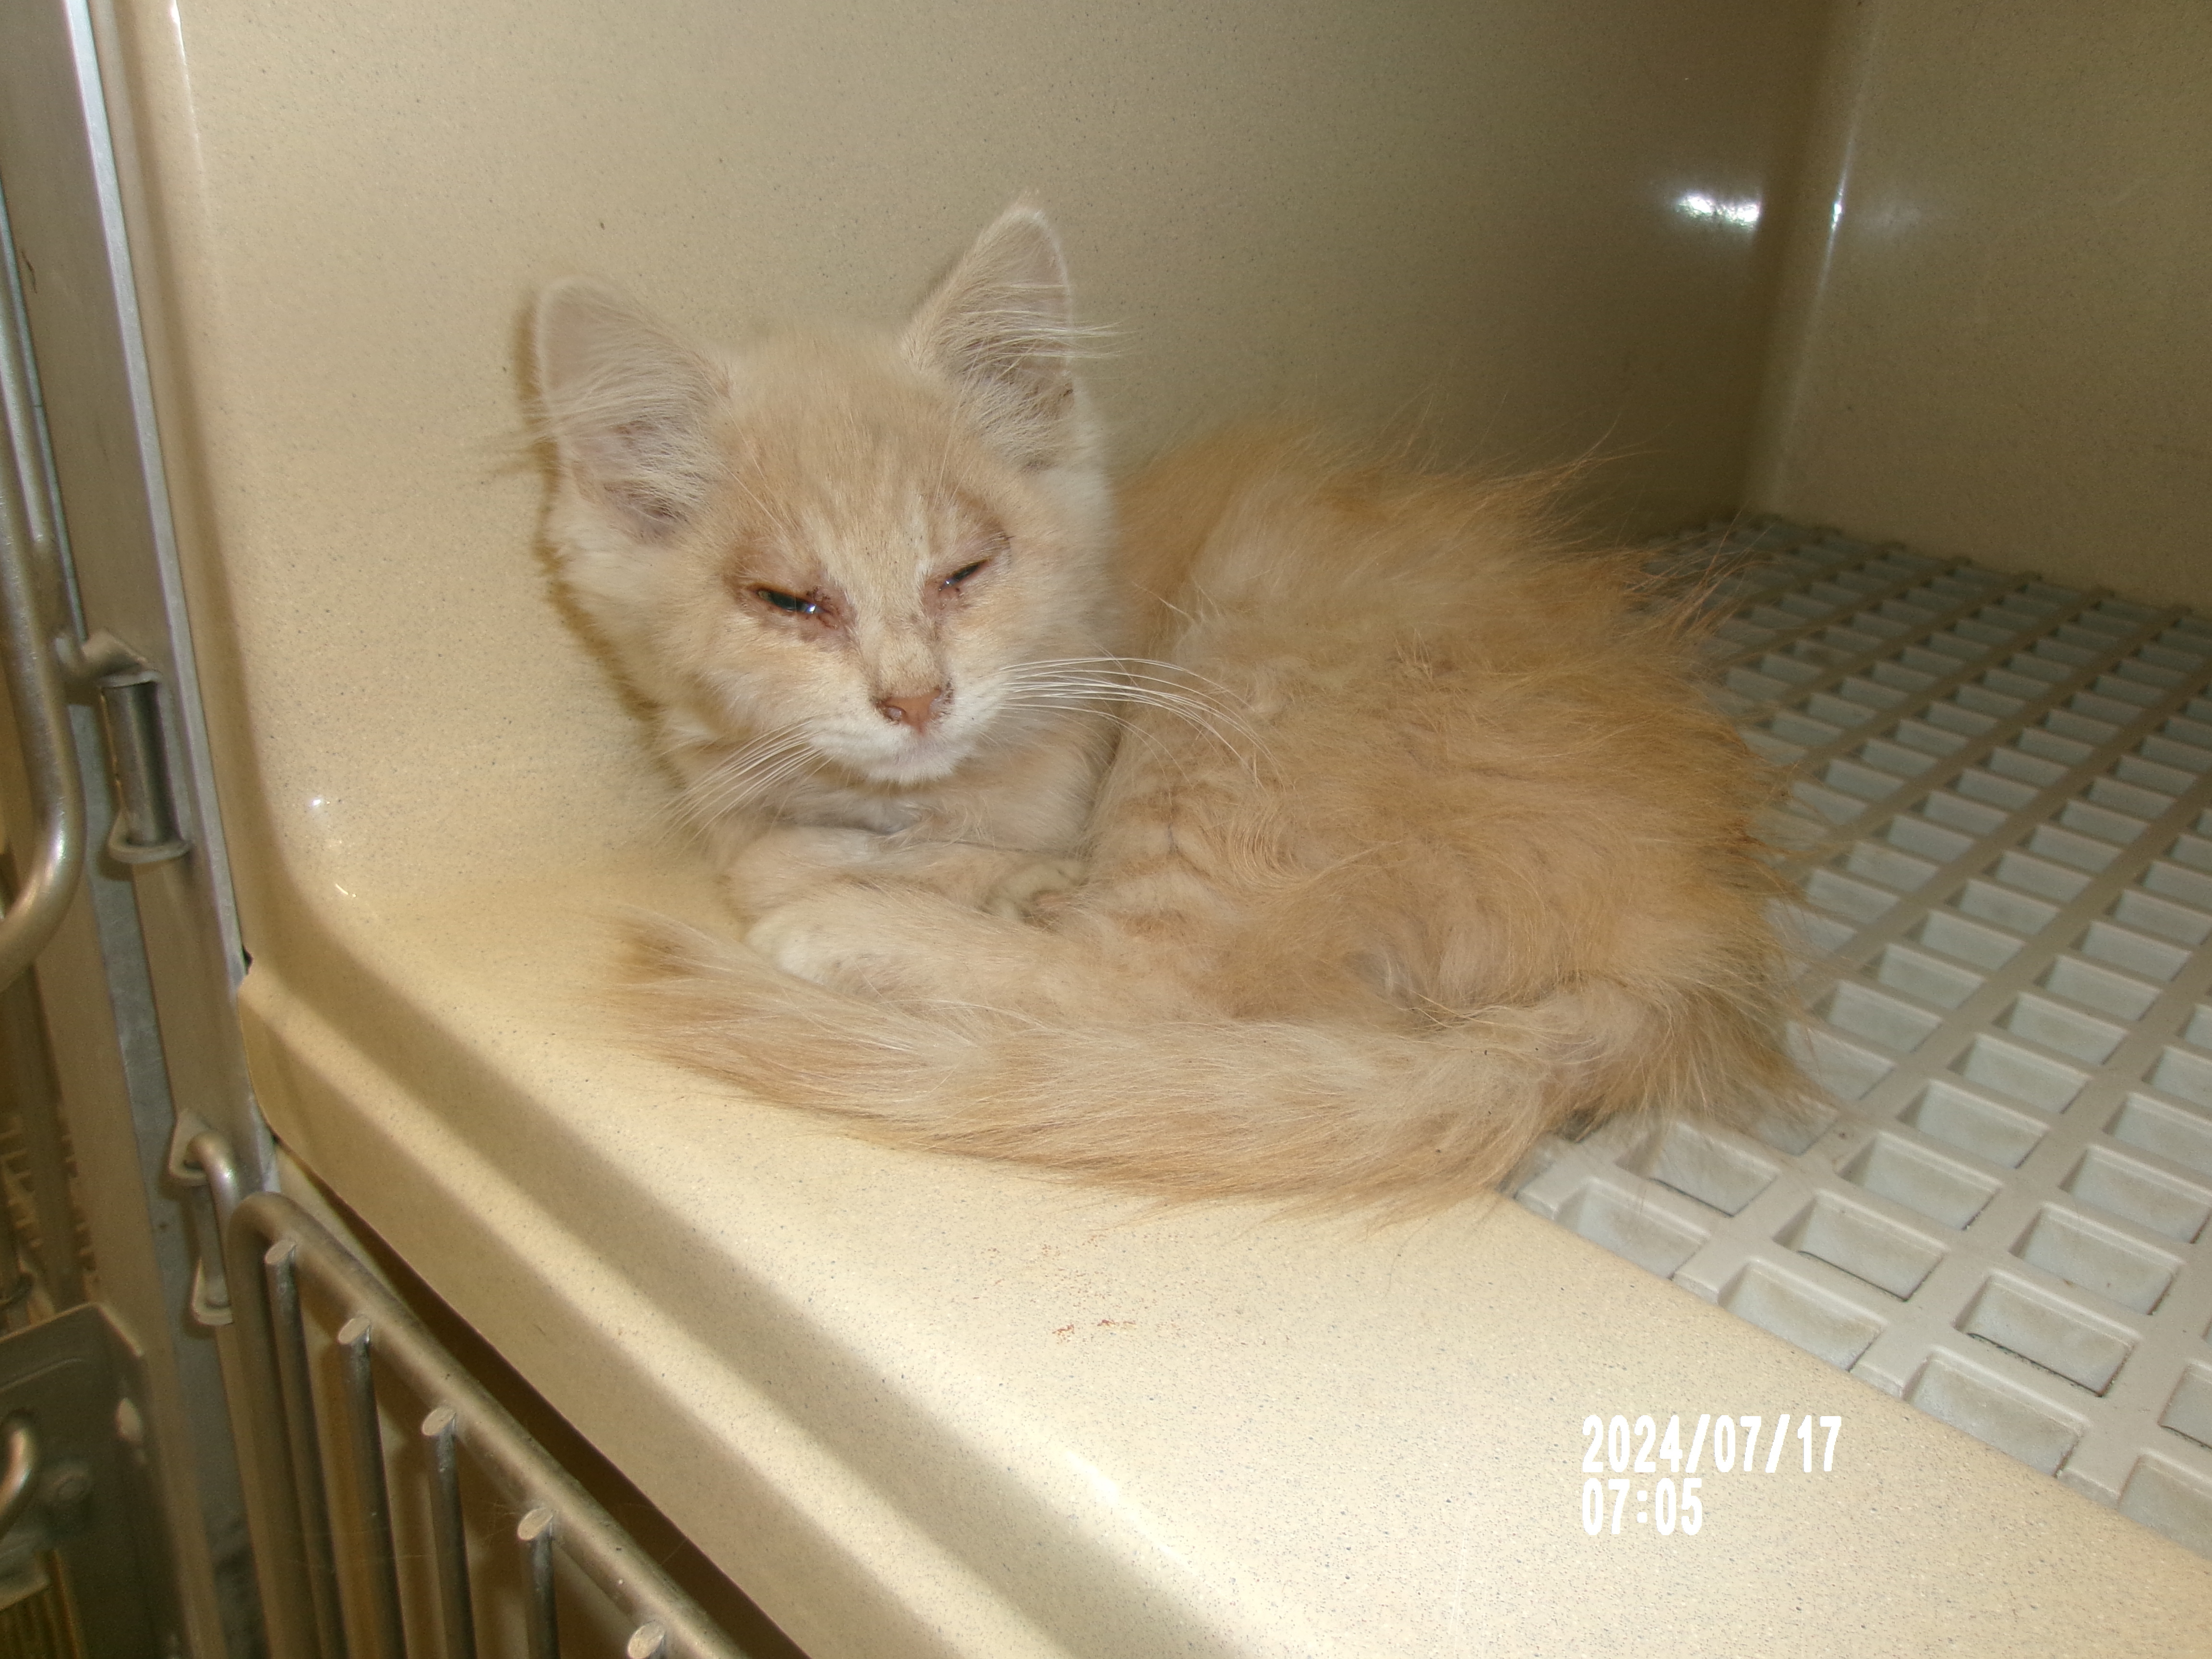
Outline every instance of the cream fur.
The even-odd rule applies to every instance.
[[[1676,614],[1634,605],[1630,560],[1567,551],[1547,526],[1543,493],[1352,462],[1296,434],[1224,439],[1171,459],[1131,487],[1118,549],[1108,540],[1086,420],[1068,365],[1066,280],[1043,220],[1018,207],[992,228],[895,345],[803,339],[714,359],[678,345],[597,290],[556,289],[539,325],[545,400],[565,469],[552,520],[571,583],[658,711],[663,744],[703,808],[749,930],[742,946],[671,927],[647,930],[629,1002],[652,1047],[769,1098],[836,1115],[886,1141],[1014,1161],[1174,1198],[1249,1193],[1297,1201],[1426,1206],[1493,1186],[1551,1129],[1628,1114],[1692,1114],[1748,1124],[1805,1091],[1782,1046],[1786,972],[1763,913],[1775,887],[1748,832],[1768,781],[1692,685],[1692,644]],[[951,690],[937,748],[878,711],[872,699],[935,675]],[[761,615],[756,586],[838,594],[842,639]],[[928,585],[988,544],[998,580],[933,610]],[[766,738],[799,744],[751,794],[719,783]]]

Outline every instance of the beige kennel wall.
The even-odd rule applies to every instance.
[[[1784,301],[1751,501],[1755,506],[2006,569],[2038,568],[2067,582],[2102,584],[2136,598],[2212,609],[2212,9],[2193,0],[2024,0],[1997,7],[1962,0],[1858,0],[1838,8]]]
[[[1128,453],[1227,415],[1299,402],[1365,426],[1418,422],[1439,449],[1539,464],[1602,450],[1613,520],[1652,529],[1735,503],[1756,398],[1775,221],[1753,230],[1679,205],[1766,199],[1790,161],[1819,33],[1814,5],[1259,3],[832,7],[796,3],[247,4],[242,0],[120,0],[107,50],[137,127],[138,224],[161,413],[248,937],[260,956],[319,911],[504,866],[520,845],[594,847],[640,832],[654,793],[628,719],[551,607],[532,540],[542,484],[510,445],[520,422],[519,317],[534,285],[576,270],[611,276],[692,329],[732,335],[757,318],[823,313],[890,320],[1007,198],[1026,190],[1058,212],[1089,314],[1117,328],[1095,379]]]

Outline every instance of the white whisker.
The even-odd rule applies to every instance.
[[[1109,698],[1152,708],[1203,732],[1249,770],[1266,757],[1267,745],[1261,733],[1231,705],[1239,699],[1225,686],[1173,664],[1151,659],[1095,657],[1034,660],[1012,665],[1003,672],[1010,689]],[[1201,681],[1210,690],[1192,690],[1177,680]]]
[[[687,786],[678,801],[678,817],[696,828],[732,814],[793,777],[820,767],[823,761],[802,738],[788,728],[763,735],[737,749],[732,755]]]

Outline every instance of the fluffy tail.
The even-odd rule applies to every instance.
[[[1222,1019],[1048,1029],[989,1010],[861,1000],[785,975],[750,953],[686,928],[659,923],[643,932],[625,1000],[653,1049],[669,1060],[726,1079],[758,1097],[836,1116],[883,1143],[1020,1164],[1176,1200],[1244,1194],[1318,1206],[1428,1210],[1498,1186],[1552,1129],[1632,1113],[1694,1114],[1747,1124],[1788,1103],[1796,1079],[1757,1000],[1706,992],[1654,1002],[1613,987],[1563,994],[1528,1006],[1491,1009],[1419,1032]]]

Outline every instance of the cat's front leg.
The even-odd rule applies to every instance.
[[[931,842],[844,827],[782,825],[759,833],[724,860],[726,894],[740,916],[750,921],[850,879],[895,882],[924,890],[955,904],[1019,921],[1045,911],[1080,882],[1085,866],[1078,860],[959,842]]]
[[[875,883],[893,883],[921,890],[964,908],[1024,921],[1049,907],[1053,899],[1079,885],[1085,869],[1081,860],[968,842],[939,842],[911,836],[881,836],[830,875]]]
[[[724,894],[740,917],[751,921],[800,900],[874,864],[883,854],[886,837],[861,829],[815,825],[779,825],[767,829],[746,841],[722,860]]]
[[[748,945],[787,972],[833,988],[918,1003],[953,1003],[999,1009],[1042,1020],[1082,1020],[1186,1014],[1197,1004],[1194,988],[1171,975],[1151,974],[1092,937],[1073,937],[1053,927],[951,902],[939,895],[908,884],[841,882],[760,918],[745,936]],[[1030,902],[1048,908],[1048,896]]]
[[[984,916],[927,889],[849,880],[827,884],[758,916],[745,934],[748,945],[788,974],[837,989],[901,998],[960,997],[964,990],[958,924],[972,919],[1000,928],[1022,925]]]

